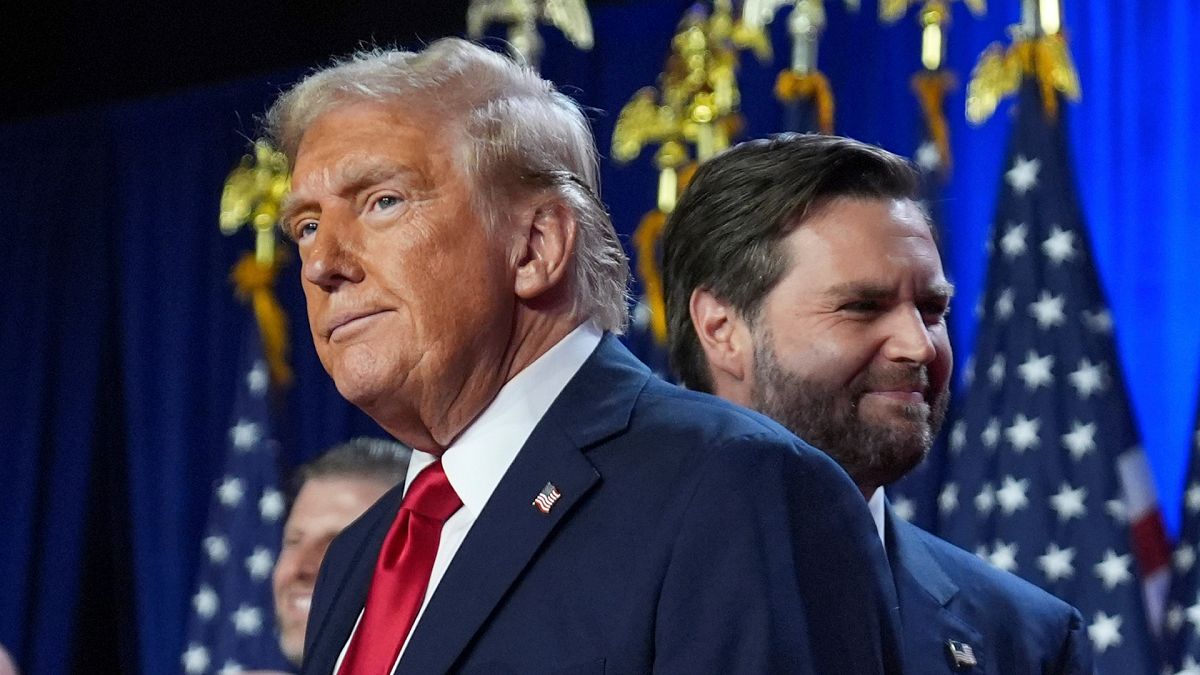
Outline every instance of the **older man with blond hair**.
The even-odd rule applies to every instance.
[[[313,675],[459,672],[874,673],[896,671],[894,595],[866,507],[848,477],[833,462],[761,415],[662,383],[616,340],[627,320],[627,259],[598,195],[596,151],[589,126],[577,105],[534,72],[480,46],[449,38],[418,52],[378,51],[357,55],[311,75],[282,96],[268,114],[269,129],[294,164],[293,185],[281,222],[298,247],[310,326],[318,355],[341,393],[414,451],[405,484],[388,493],[330,545],[315,589],[306,640],[304,672]]]

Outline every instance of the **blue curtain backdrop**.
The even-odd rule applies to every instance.
[[[0,127],[0,200],[7,208],[7,282],[0,296],[0,496],[0,638],[27,673],[106,672],[177,673],[209,492],[221,464],[237,354],[239,313],[227,276],[239,253],[251,246],[249,235],[223,238],[214,226],[222,181],[255,133],[253,120],[295,72]],[[1169,524],[1176,527],[1181,477],[1200,376],[1200,285],[1190,273],[1200,255],[1200,182],[1195,173],[1200,137],[1194,118],[1200,108],[1200,6],[1191,0],[1066,0],[1066,20],[1085,98],[1067,110],[1080,192],[1104,286],[1112,304],[1124,367]],[[1018,19],[1016,1],[991,3],[989,16],[976,20],[956,3],[948,60],[963,84],[948,102],[956,169],[943,194],[950,272],[959,289],[953,333],[960,365],[973,341],[971,310],[984,279],[984,249],[1009,123],[1006,106],[982,128],[969,128],[962,116],[965,82],[978,54]],[[909,155],[917,144],[919,120],[908,80],[918,66],[919,32],[911,16],[892,28],[878,24],[871,1],[855,16],[832,1],[820,60],[837,96],[837,131]],[[585,55],[550,33],[543,72],[592,109],[597,138],[606,155],[617,111],[637,88],[654,82],[684,2],[646,0],[593,7],[597,49]],[[279,428],[287,463],[299,462],[354,433],[376,433],[373,423],[341,401],[313,354],[293,263],[280,280],[279,296],[290,317],[297,382],[288,394]],[[603,163],[603,193],[620,231],[627,236],[654,202],[656,174],[647,155],[626,168]],[[744,56],[741,79],[748,135],[763,135],[781,129],[783,112],[770,93],[788,50],[781,22],[776,28],[776,62],[765,67]]]

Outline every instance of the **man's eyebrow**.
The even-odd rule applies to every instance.
[[[877,284],[869,282],[846,282],[829,287],[824,294],[829,297],[858,297],[868,299],[885,299],[895,295],[895,288],[887,284]],[[920,290],[918,294],[922,297],[952,298],[955,293],[955,286],[947,281],[933,283]]]
[[[881,299],[893,296],[895,292],[892,286],[867,282],[845,282],[829,287],[824,294],[829,297],[860,297],[870,299]]]

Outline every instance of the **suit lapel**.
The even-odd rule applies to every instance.
[[[896,516],[889,503],[886,510],[887,551],[899,598],[906,673],[985,673],[984,646],[980,633],[948,608],[960,589],[932,556],[924,541],[922,531]],[[956,670],[952,667],[948,649],[949,639],[972,645],[979,662],[977,667]]]
[[[314,624],[310,621],[309,634],[306,639],[307,644],[317,649],[306,650],[304,673],[331,674],[342,648],[348,640],[366,600],[376,561],[384,539],[399,509],[405,486],[401,483],[387,493],[369,510],[360,523],[350,526],[354,529],[342,534],[349,535],[360,526],[356,543],[351,543],[345,555],[335,561],[327,560],[326,574],[340,574],[340,578],[330,578],[322,583],[336,584],[325,608],[313,606],[313,610],[320,623]]]
[[[627,427],[636,396],[650,376],[614,339],[608,335],[556,400],[530,436],[483,509],[443,577],[415,629],[396,673],[428,673],[449,671],[519,576],[535,557],[546,538],[602,477],[582,451]],[[532,502],[549,481],[562,495],[548,513],[542,513]]]

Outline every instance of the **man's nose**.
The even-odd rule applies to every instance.
[[[884,356],[892,361],[925,364],[932,362],[938,353],[929,328],[919,308],[908,306],[897,308],[888,319],[886,327],[888,332],[883,349]]]
[[[344,283],[356,283],[362,281],[364,274],[361,262],[361,242],[357,234],[357,229],[352,222],[330,215],[323,217],[315,232],[311,234],[312,240],[308,245],[308,250],[303,256],[303,276],[306,281],[319,287],[328,292],[332,292]]]

